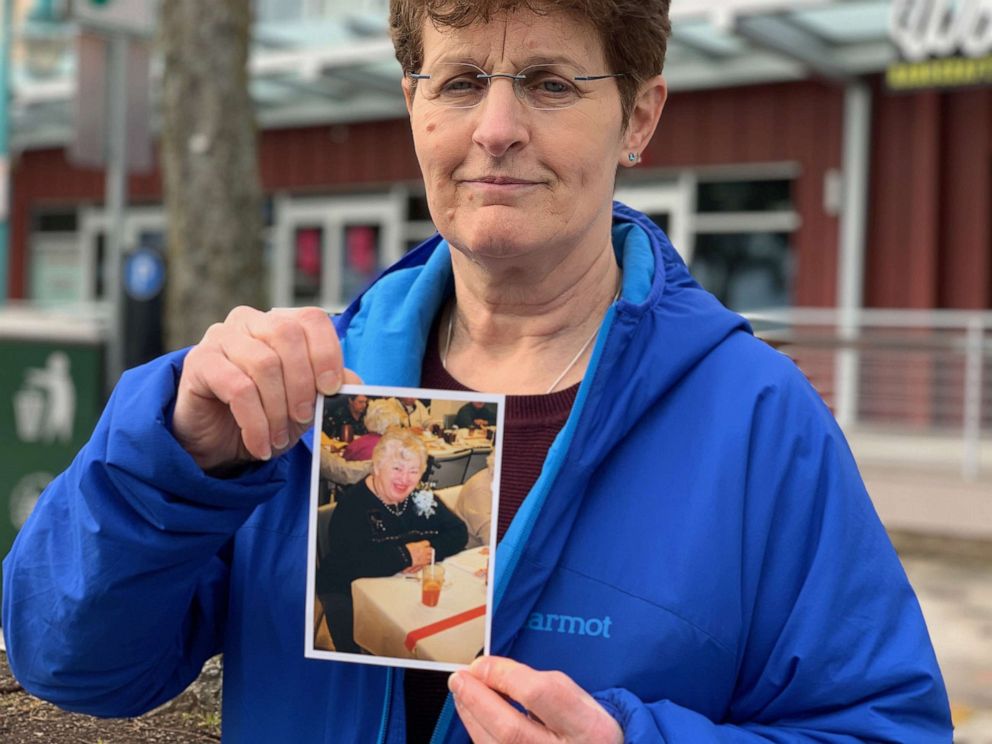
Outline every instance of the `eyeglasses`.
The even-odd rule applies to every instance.
[[[511,81],[517,98],[531,108],[539,110],[554,110],[572,107],[584,97],[585,91],[577,84],[606,79],[623,77],[625,73],[614,73],[598,75],[583,75],[579,70],[563,64],[544,64],[528,66],[517,73],[488,73],[473,64],[465,63],[440,63],[432,73],[408,73],[410,79],[423,89],[425,97],[432,102],[449,108],[471,108],[480,104],[487,94],[492,80],[502,78]]]

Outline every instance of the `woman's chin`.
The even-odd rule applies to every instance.
[[[524,257],[538,249],[539,244],[546,244],[546,241],[535,240],[528,233],[533,230],[522,224],[515,230],[512,225],[503,222],[487,230],[484,225],[480,225],[463,239],[449,241],[470,258],[477,261],[494,260],[503,260]]]

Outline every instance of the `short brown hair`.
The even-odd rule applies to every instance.
[[[423,61],[423,27],[428,20],[437,27],[463,28],[478,22],[487,23],[499,14],[524,9],[538,14],[567,13],[592,25],[599,36],[610,70],[597,72],[621,72],[625,75],[617,79],[625,129],[635,104],[640,85],[646,80],[662,72],[671,29],[669,17],[670,0],[390,0],[390,30],[397,58],[405,73],[419,71]]]

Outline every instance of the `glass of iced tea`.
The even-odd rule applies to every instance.
[[[422,584],[422,602],[425,606],[434,607],[438,604],[442,586],[444,581],[444,566],[437,564],[424,566],[421,576]]]

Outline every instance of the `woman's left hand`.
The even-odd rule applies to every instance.
[[[405,546],[411,558],[411,565],[407,570],[414,572],[422,568],[431,562],[432,556],[432,547],[430,542],[426,540],[408,543]]]
[[[573,742],[577,744],[622,744],[624,737],[619,724],[584,690],[562,672],[540,672],[518,662],[503,657],[483,657],[474,661],[468,669],[454,673],[449,681],[458,713],[472,741],[477,744]],[[529,714],[523,714],[507,702],[504,696],[518,702]]]

